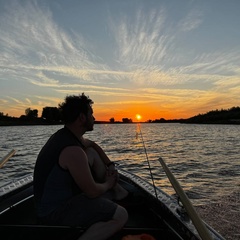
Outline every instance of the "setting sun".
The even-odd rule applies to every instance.
[[[141,120],[142,116],[140,114],[136,114],[136,117],[138,121]]]

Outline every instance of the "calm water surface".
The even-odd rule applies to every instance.
[[[94,130],[84,136],[99,143],[113,161],[117,161],[121,166],[150,181],[151,181],[147,159],[149,160],[153,175],[155,180],[155,184],[170,194],[175,194],[161,166],[158,161],[158,157],[162,157],[195,205],[200,205],[205,204],[210,201],[213,202],[224,196],[229,195],[240,190],[240,161],[239,157],[240,149],[240,125],[195,125],[173,124],[150,124],[144,123],[140,125],[133,124],[105,124],[95,125]],[[60,125],[56,126],[24,126],[0,127],[1,134],[0,143],[0,157],[4,156],[13,149],[17,150],[16,154],[8,161],[0,171],[0,186],[10,181],[18,178],[28,173],[32,173],[37,154],[50,135],[63,126]]]

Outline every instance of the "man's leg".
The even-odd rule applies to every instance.
[[[89,164],[94,175],[94,179],[98,182],[104,182],[106,175],[106,167],[102,160],[101,159],[98,153],[92,148],[87,148],[85,151],[87,155],[89,163]]]
[[[107,170],[105,165],[101,159],[98,153],[92,148],[87,148],[85,151],[88,157],[88,160],[94,175],[94,179],[98,182],[103,182],[105,179]],[[114,194],[113,198],[116,200],[120,200],[124,198],[128,195],[128,191],[122,187],[117,183],[113,189],[113,194]]]
[[[118,206],[113,217],[114,218],[109,221],[105,222],[100,222],[96,223],[89,227],[83,235],[82,234],[78,240],[103,240],[107,239],[112,236],[122,228],[127,221],[128,217],[128,214],[125,208]]]

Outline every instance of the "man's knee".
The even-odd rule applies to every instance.
[[[85,152],[88,158],[88,160],[90,164],[90,166],[92,166],[94,162],[94,161],[98,155],[95,149],[91,147],[88,148],[87,149],[86,147]]]
[[[95,180],[95,181],[102,182],[104,181],[106,173],[106,167],[104,163],[100,157],[98,153],[94,148],[90,147],[85,150],[85,152],[87,155],[88,159],[92,172],[93,176]]]
[[[118,206],[113,217],[113,219],[117,221],[119,224],[119,228],[122,228],[124,226],[128,219],[128,213],[126,209],[118,205]]]

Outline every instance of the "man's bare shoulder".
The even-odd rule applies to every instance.
[[[88,162],[86,154],[83,149],[79,146],[69,146],[65,148],[64,148],[61,153],[59,158],[59,162],[60,166],[64,168],[64,169],[68,169],[70,166],[75,165],[80,165],[84,164],[84,165]]]

